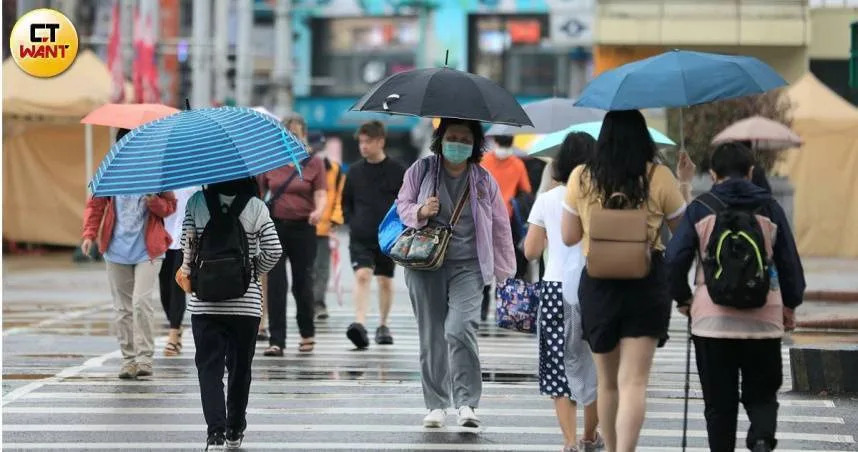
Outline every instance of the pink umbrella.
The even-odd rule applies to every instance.
[[[711,143],[715,145],[726,142],[743,141],[750,141],[754,149],[775,150],[783,150],[802,145],[802,139],[786,126],[776,121],[760,116],[754,116],[739,121],[729,126],[715,136]]]

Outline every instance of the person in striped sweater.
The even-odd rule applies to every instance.
[[[208,427],[207,448],[236,448],[240,446],[246,426],[246,412],[251,380],[251,366],[255,350],[256,337],[262,312],[262,289],[257,276],[251,282],[243,297],[224,301],[206,302],[191,294],[188,305],[196,350],[195,360],[199,378],[203,411]],[[257,196],[257,187],[254,179],[248,178],[209,185],[206,189],[217,193],[222,205],[230,205],[238,195],[248,194],[251,198],[239,216],[239,220],[245,230],[249,252],[257,275],[270,271],[281,257],[282,250],[278,236],[266,205]],[[197,192],[188,200],[182,234],[183,263],[176,279],[186,292],[190,292],[189,276],[196,248],[196,239],[201,236],[210,216],[203,191]],[[229,375],[226,401],[224,401],[223,376],[225,364]]]

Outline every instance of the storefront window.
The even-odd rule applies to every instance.
[[[415,50],[418,40],[417,19],[412,17],[393,17],[379,18],[366,18],[314,19],[313,60],[313,94],[321,96],[351,96],[363,94],[376,83],[392,74],[415,68],[416,57]]]
[[[469,71],[498,82],[517,95],[547,96],[556,95],[566,95],[568,91],[568,56],[564,53],[559,53],[547,46],[549,29],[548,24],[548,16],[544,14],[533,15],[472,15],[469,19]]]

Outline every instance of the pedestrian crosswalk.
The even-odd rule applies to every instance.
[[[390,325],[396,341],[392,346],[372,346],[366,351],[355,351],[344,335],[352,315],[344,308],[332,307],[330,320],[318,323],[315,353],[299,355],[294,327],[288,339],[285,358],[262,357],[263,342],[258,344],[244,450],[452,450],[558,451],[562,442],[550,399],[539,395],[536,374],[538,354],[534,337],[498,329],[484,322],[480,327],[480,348],[484,385],[482,402],[477,412],[485,425],[478,430],[451,426],[434,430],[423,429],[420,422],[425,413],[420,385],[416,326],[405,302],[394,311]],[[190,334],[185,335],[184,353],[177,357],[156,356],[154,378],[125,382],[117,379],[119,352],[109,352],[67,368],[52,378],[30,382],[3,394],[3,450],[191,450],[203,447],[205,436]],[[685,361],[684,322],[680,319],[673,319],[670,342],[657,352],[648,392],[647,418],[641,437],[640,451],[669,451],[679,449],[682,427]],[[853,419],[849,420],[847,409],[834,399],[789,394],[788,355],[784,352],[785,379],[779,421],[780,450],[857,450]],[[708,450],[699,381],[692,376],[689,420],[689,451]],[[43,325],[47,329],[73,330],[77,323],[104,327],[100,334],[108,335],[111,312],[102,308],[60,324]],[[741,413],[739,439],[743,438],[748,421]],[[450,409],[449,424],[455,419]]]

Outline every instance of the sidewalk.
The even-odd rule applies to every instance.
[[[817,329],[858,329],[858,259],[816,258],[802,258],[807,285],[804,302],[797,310],[797,324],[798,328]]]

